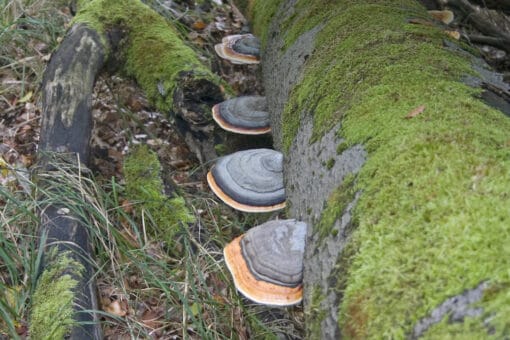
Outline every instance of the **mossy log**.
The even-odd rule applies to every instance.
[[[152,103],[160,110],[175,116],[187,137],[196,147],[197,156],[204,162],[216,157],[214,133],[212,127],[211,106],[223,100],[219,79],[201,62],[196,52],[183,43],[173,26],[140,1],[93,0],[76,2],[79,9],[71,28],[48,64],[42,83],[43,99],[43,112],[39,151],[39,163],[35,179],[41,188],[39,198],[42,203],[40,234],[46,248],[40,276],[33,300],[30,331],[33,339],[55,339],[69,336],[73,339],[101,339],[101,330],[98,320],[96,291],[93,280],[93,260],[90,237],[86,226],[77,212],[55,199],[61,192],[65,195],[67,189],[76,192],[79,188],[69,186],[59,177],[63,168],[69,175],[86,176],[90,154],[89,142],[92,126],[91,106],[93,85],[98,74],[104,68],[122,72],[134,78],[146,93]]]
[[[50,199],[47,191],[61,190],[66,184],[57,182],[59,168],[64,164],[55,158],[66,158],[65,162],[72,172],[79,176],[80,168],[85,168],[89,160],[89,140],[92,127],[91,107],[93,86],[96,76],[103,65],[106,52],[96,32],[82,25],[75,25],[68,33],[46,68],[42,84],[43,102],[42,126],[39,147],[39,168],[35,179],[44,189],[39,199],[44,202],[49,202],[41,212],[41,223],[40,230],[41,240],[45,240],[45,253],[40,275],[33,299],[30,329],[31,337],[35,339],[59,339],[68,334],[73,339],[102,339],[97,314],[92,311],[98,310],[96,289],[92,278],[94,274],[92,265],[93,259],[87,227],[63,205]]]
[[[430,19],[424,7],[414,0],[332,1],[269,1],[258,0],[241,3],[263,43],[262,65],[265,90],[272,117],[275,146],[285,153],[284,171],[289,217],[303,219],[309,226],[305,260],[304,284],[307,339],[368,338],[504,338],[510,335],[510,212],[510,119],[502,112],[510,106],[491,87],[508,93],[508,85],[456,41],[451,41],[441,27],[413,24],[415,18]]]
[[[101,34],[103,40],[112,45],[109,65],[120,66],[123,73],[134,78],[152,103],[159,111],[166,113],[175,120],[188,145],[202,163],[217,157],[214,145],[223,139],[217,135],[212,119],[211,107],[224,99],[221,89],[221,79],[211,72],[209,67],[203,63],[198,53],[182,41],[176,29],[155,11],[138,0],[118,1],[110,0],[83,1],[74,20],[75,23],[84,23]]]

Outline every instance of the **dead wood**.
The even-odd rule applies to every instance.
[[[72,28],[62,42],[59,48],[52,57],[46,69],[42,85],[43,103],[42,127],[39,148],[38,172],[36,178],[45,190],[54,191],[44,178],[53,178],[53,186],[58,184],[53,175],[58,171],[53,161],[55,155],[64,155],[68,160],[68,164],[78,176],[80,167],[85,168],[89,161],[89,140],[92,127],[91,107],[93,86],[96,76],[102,67],[105,57],[105,52],[98,33],[80,24]],[[92,252],[88,229],[80,220],[61,204],[51,203],[41,211],[40,235],[46,235],[45,253],[56,246],[58,250],[57,257],[67,252],[74,260],[83,265],[84,269],[82,275],[74,275],[78,283],[74,291],[74,320],[78,323],[68,330],[72,339],[102,339],[98,316],[94,311],[98,310],[96,290],[93,278],[94,273]],[[44,260],[41,267],[41,273],[48,268]],[[43,200],[48,198],[44,193],[38,199]]]

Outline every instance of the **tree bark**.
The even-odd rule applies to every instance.
[[[53,161],[55,153],[63,155],[68,158],[67,166],[71,167],[71,172],[79,175],[89,162],[89,140],[92,127],[91,107],[92,103],[92,91],[96,76],[103,65],[106,53],[99,36],[96,32],[82,25],[75,25],[69,32],[47,66],[43,80],[43,114],[41,134],[39,146],[39,160],[37,178],[45,191],[55,191],[55,185],[66,185],[55,180],[63,163],[57,164]],[[45,253],[51,252],[53,247],[58,247],[58,257],[70,255],[71,259],[82,265],[84,270],[80,273],[74,272],[72,267],[61,275],[72,275],[77,284],[73,291],[75,298],[71,302],[75,311],[74,318],[77,323],[68,331],[72,339],[102,339],[102,334],[97,314],[98,307],[96,289],[93,278],[94,270],[93,265],[94,261],[87,227],[64,206],[57,203],[51,203],[41,211],[41,220],[40,233],[45,241]],[[52,264],[44,260],[40,268],[42,272],[51,270]],[[49,199],[48,195],[43,194],[38,198],[42,201]],[[33,338],[39,336],[32,333]],[[72,191],[77,188],[67,188]],[[54,318],[60,315],[56,312]],[[40,305],[33,308],[42,308]]]
[[[510,123],[503,113],[509,103],[496,92],[508,93],[508,86],[482,62],[449,41],[439,27],[410,25],[408,19],[428,16],[416,1],[282,1],[258,1],[242,5],[264,45],[262,60],[264,86],[271,115],[275,146],[285,153],[284,171],[289,217],[305,220],[309,226],[304,268],[304,300],[308,338],[405,338],[463,336],[505,336],[509,325],[505,294],[509,293],[506,261],[500,261],[500,256],[508,257],[507,236],[510,223],[508,211],[510,168],[507,133]],[[482,88],[489,89],[493,86],[500,89],[484,96]]]

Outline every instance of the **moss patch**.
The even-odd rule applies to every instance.
[[[406,23],[408,18],[427,16],[415,1],[380,0],[376,1],[324,1],[298,1],[297,8],[308,8],[326,23],[317,36],[316,51],[307,60],[303,79],[293,90],[283,113],[283,142],[286,151],[290,147],[300,123],[295,112],[308,112],[314,116],[313,139],[317,140],[332,126],[342,121],[340,136],[350,145],[363,144],[368,153],[368,159],[358,175],[355,189],[363,192],[354,211],[359,225],[352,236],[353,247],[358,250],[348,271],[345,293],[340,312],[340,325],[344,334],[369,338],[405,338],[418,320],[446,299],[486,279],[501,286],[510,282],[510,216],[507,211],[510,204],[510,121],[500,112],[488,107],[477,98],[479,91],[460,83],[461,76],[472,72],[469,60],[443,47],[444,35],[439,29]],[[462,326],[442,324],[431,330],[436,338],[448,337],[462,327],[468,337],[478,335],[478,328],[469,326],[491,317],[494,338],[503,337],[510,327],[509,288],[480,302],[485,313]],[[285,23],[290,31],[290,41],[309,27],[299,28],[300,14]],[[425,113],[411,119],[404,119],[407,113],[420,105],[426,105]],[[334,219],[325,215],[317,228],[326,234]]]
[[[321,324],[324,319],[326,315],[326,311],[321,308],[321,303],[324,298],[320,286],[316,286],[311,288],[312,291],[311,296],[311,300],[307,307],[305,317],[306,315],[307,329],[307,339],[320,339],[322,326]]]
[[[344,151],[348,149],[350,146],[347,142],[343,141],[338,144],[336,150],[337,155],[341,155]]]
[[[73,318],[74,312],[73,308],[75,295],[73,291],[79,282],[73,277],[80,277],[84,269],[80,263],[72,259],[68,253],[63,253],[57,256],[57,247],[47,253],[47,266],[39,278],[32,299],[32,309],[30,317],[30,324],[29,331],[31,339],[63,339],[75,322]]]
[[[328,170],[331,170],[335,164],[336,162],[334,158],[330,158],[326,163],[325,165]]]
[[[269,33],[269,29],[270,21],[272,20],[278,9],[283,2],[283,0],[263,1],[249,0],[247,6],[245,4],[246,11],[249,17],[252,21],[253,28],[255,34],[261,41],[262,46],[265,46],[267,39],[267,34]]]
[[[182,73],[191,72],[195,77],[206,79],[216,84],[220,82],[198,58],[197,52],[185,44],[173,26],[162,17],[140,1],[134,0],[117,1],[113,0],[95,0],[83,5],[75,18],[74,23],[85,23],[94,28],[104,36],[113,28],[122,30],[126,38],[124,42],[126,48],[124,57],[125,63],[125,72],[136,79],[151,101],[159,110],[167,112],[172,108],[173,94]]]
[[[161,172],[161,167],[157,155],[153,152],[145,145],[135,146],[125,160],[123,168],[126,183],[125,185],[126,195],[128,199],[136,204],[136,207],[140,213],[142,212],[151,219],[155,227],[163,232],[164,239],[169,245],[170,250],[175,241],[175,237],[181,224],[192,223],[195,219],[186,206],[184,199],[181,197],[168,198],[164,193],[164,186],[160,176]]]
[[[332,17],[317,36],[316,51],[308,60],[303,81],[295,87],[283,113],[283,142],[285,150],[289,148],[299,126],[299,120],[295,120],[297,110],[311,112],[314,118],[314,128],[312,141],[317,139],[328,129],[340,121],[345,113],[362,102],[366,97],[365,91],[377,85],[392,84],[387,93],[379,94],[378,99],[392,99],[401,103],[400,93],[410,82],[435,81],[430,77],[457,79],[463,74],[470,72],[470,67],[464,60],[441,48],[443,33],[438,29],[406,24],[406,19],[414,15],[400,6],[390,6],[379,3],[363,3],[344,7],[340,12],[331,8],[327,14]],[[393,77],[399,75],[399,81]],[[377,12],[377,17],[371,14]]]
[[[319,244],[325,238],[332,233],[334,224],[342,215],[348,204],[354,199],[355,192],[354,186],[356,175],[350,175],[345,178],[340,186],[334,190],[328,199],[327,204],[321,215],[319,222],[315,225],[314,232],[319,233]]]

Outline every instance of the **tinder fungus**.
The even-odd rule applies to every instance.
[[[260,63],[260,43],[258,39],[251,34],[244,34],[242,35],[231,35],[223,38],[221,44],[215,45],[215,50],[219,56],[235,64],[256,64]]]
[[[266,98],[262,96],[242,96],[222,102],[213,106],[212,110],[213,118],[220,127],[228,131],[241,134],[254,135],[262,134],[270,132],[270,118],[267,109]]]
[[[303,260],[307,225],[305,223],[292,219],[288,220],[273,220],[252,228],[246,233],[236,238],[224,248],[224,257],[228,268],[232,275],[236,288],[249,299],[258,303],[276,306],[285,306],[298,304],[302,299]]]
[[[235,209],[246,212],[267,212],[281,209],[285,207],[285,193],[283,179],[283,155],[279,152],[269,149],[262,149],[243,150],[220,158],[212,168],[207,175],[207,181],[213,192],[225,203]]]

